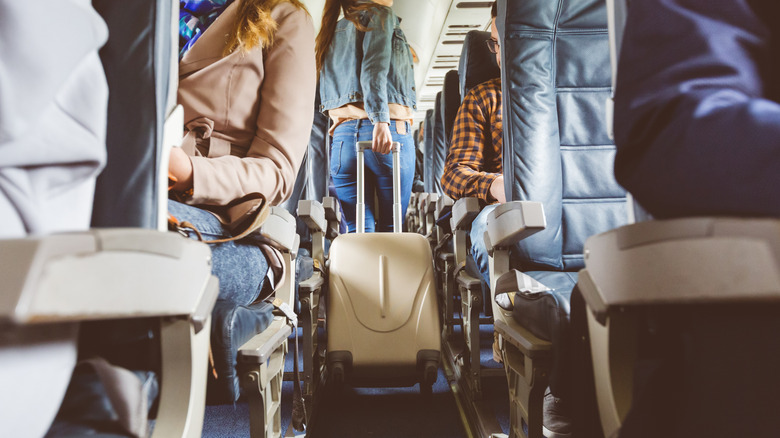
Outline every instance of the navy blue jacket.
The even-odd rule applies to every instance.
[[[616,178],[650,213],[659,218],[702,215],[780,216],[780,64],[780,4],[775,0],[643,0],[631,2],[619,63],[615,108],[615,133],[618,150],[615,166]]]

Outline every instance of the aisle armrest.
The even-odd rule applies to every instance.
[[[323,197],[323,206],[325,213],[325,217],[327,221],[327,232],[325,237],[329,239],[334,239],[339,233],[339,227],[341,220],[341,212],[335,198],[331,197]]]
[[[0,320],[8,320],[17,324],[153,316],[193,315],[199,321],[209,314],[216,298],[216,279],[211,276],[211,254],[207,245],[183,238],[177,233],[138,229],[96,229],[90,231],[41,237],[0,241],[0,253],[4,255],[0,268],[0,275],[4,280],[0,288]]]
[[[462,230],[468,228],[474,219],[479,213],[481,209],[479,199],[474,197],[469,197],[465,198],[461,198],[454,203],[452,207],[452,230],[458,229]]]
[[[276,316],[270,326],[265,330],[252,338],[239,348],[238,353],[238,358],[241,363],[252,364],[263,364],[267,362],[271,355],[292,333],[292,329],[282,316]]]
[[[440,196],[435,205],[434,218],[438,221],[440,217],[453,207],[454,201],[446,195]]]
[[[579,284],[584,297],[595,314],[603,314],[611,308],[647,304],[749,302],[780,302],[780,219],[706,218],[686,218],[671,220],[640,222],[593,236],[587,240],[584,248],[586,269],[581,272]]]
[[[430,193],[426,198],[423,203],[423,209],[425,214],[431,214],[435,212],[437,203],[440,198],[440,195],[436,193]]]
[[[218,295],[218,281],[211,273],[211,252],[206,244],[184,238],[177,233],[129,228],[125,229],[95,229],[83,232],[0,241],[0,275],[4,280],[0,288],[0,320],[19,327],[44,326],[57,327],[52,323],[125,318],[160,317],[161,360],[163,373],[158,413],[153,436],[200,436],[205,404],[205,394],[211,311]],[[56,337],[39,340],[40,345],[51,346]]]
[[[316,201],[310,200],[300,200],[298,203],[297,214],[305,223],[309,229],[311,236],[311,255],[313,259],[322,266],[325,262],[324,249],[324,239],[326,231],[328,227],[328,222],[326,219],[326,213],[323,205]]]
[[[548,341],[540,339],[518,324],[513,320],[504,321],[499,319],[495,321],[495,331],[502,335],[504,342],[509,342],[520,350],[523,354],[529,358],[534,358],[540,355],[546,354],[550,354],[552,347],[552,343]]]
[[[325,210],[322,204],[313,200],[300,200],[298,203],[297,214],[305,223],[312,232],[324,232],[327,228],[327,223]]]
[[[485,234],[485,243],[489,254],[495,247],[507,247],[527,237],[545,229],[546,223],[543,207],[540,202],[524,201],[514,201],[499,205],[489,213],[487,220],[487,230]]]
[[[260,234],[269,241],[270,244],[283,251],[290,252],[294,254],[298,251],[299,237],[296,232],[297,231],[296,220],[287,210],[279,206],[273,206],[268,217],[260,229]]]

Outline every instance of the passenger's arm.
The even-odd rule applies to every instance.
[[[387,93],[387,79],[390,67],[392,51],[392,41],[395,24],[395,17],[389,7],[379,6],[367,10],[371,15],[371,19],[368,25],[369,31],[365,32],[363,43],[363,56],[360,80],[363,96],[364,106],[370,120],[374,124],[381,122],[390,123]]]
[[[227,197],[221,202],[227,202],[253,192],[262,193],[271,204],[276,205],[286,199],[292,192],[296,176],[308,143],[313,117],[316,79],[314,51],[314,28],[310,17],[306,11],[283,4],[273,10],[285,8],[285,15],[276,18],[278,25],[274,39],[274,44],[265,54],[263,67],[265,75],[260,90],[256,132],[245,157],[225,156],[215,158],[191,157],[194,171],[194,190],[192,203],[214,203],[214,196]]]
[[[777,2],[685,0],[647,0],[631,3],[620,59],[616,93],[615,130],[617,147],[616,177],[650,213],[660,218],[680,216],[729,214],[768,216],[780,216],[780,126],[778,40],[777,21],[768,26],[766,20],[778,20]]]
[[[441,181],[444,193],[455,200],[465,197],[477,197],[489,203],[495,201],[490,190],[492,183],[502,174],[485,172],[486,158],[483,150],[485,145],[492,144],[489,119],[487,112],[472,89],[466,97],[458,111],[453,129],[452,143],[447,158]]]

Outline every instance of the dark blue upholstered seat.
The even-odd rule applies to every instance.
[[[605,103],[610,94],[610,70],[605,1],[601,0],[564,0],[559,2],[531,1],[500,3],[497,25],[503,46],[502,73],[504,144],[503,165],[508,200],[538,201],[543,203],[547,222],[547,229],[520,242],[515,256],[525,272],[553,290],[540,296],[517,295],[513,315],[516,321],[538,337],[555,342],[569,323],[569,298],[577,279],[576,272],[584,266],[583,245],[587,237],[623,225],[627,219],[625,193],[612,176],[615,148],[606,130]]]
[[[430,193],[442,194],[441,179],[443,172],[447,149],[443,112],[443,94],[440,90],[436,95],[435,107],[432,119],[432,141],[430,151],[430,184],[426,179],[426,183],[430,186]]]
[[[450,70],[445,75],[442,94],[442,122],[444,127],[446,144],[445,159],[449,149],[452,139],[454,121],[455,121],[458,109],[462,100],[459,87],[459,74],[457,70]]]
[[[426,111],[424,122],[424,137],[423,152],[424,156],[423,163],[423,173],[424,193],[433,193],[432,178],[433,180],[432,172],[433,166],[432,162],[433,158],[434,126],[434,110],[430,109]]]

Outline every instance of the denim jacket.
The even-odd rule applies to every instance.
[[[361,12],[360,22],[370,30],[362,33],[348,20],[342,18],[337,24],[334,37],[326,55],[320,74],[320,90],[321,102],[320,111],[324,112],[351,103],[363,103],[371,123],[390,122],[388,104],[393,102],[416,110],[416,101],[414,81],[413,61],[405,36],[400,28],[400,21],[389,7],[379,6]]]

